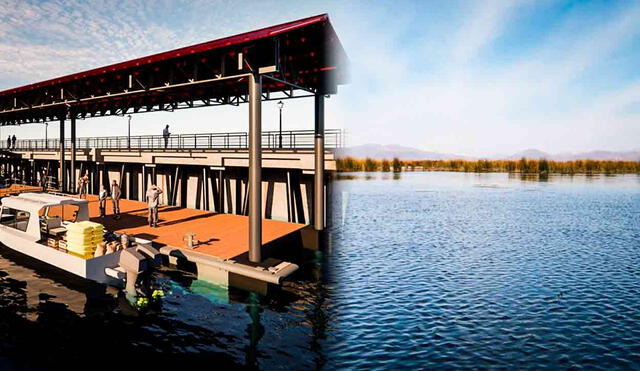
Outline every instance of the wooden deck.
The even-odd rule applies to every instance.
[[[160,206],[158,228],[148,227],[147,214],[147,204],[142,202],[122,199],[120,203],[120,220],[114,220],[111,199],[107,199],[107,217],[99,218],[99,206],[97,196],[88,194],[90,220],[103,224],[107,230],[123,233],[149,240],[160,245],[181,248],[185,246],[184,238],[187,233],[195,233],[200,243],[198,247],[192,251],[225,259],[237,258],[248,252],[248,217],[244,216],[228,214],[215,214],[210,212],[171,206]],[[263,245],[304,228],[305,225],[264,219],[262,237]],[[64,219],[71,219],[73,211],[67,206],[64,212]],[[52,210],[51,213],[59,213]]]
[[[25,185],[12,184],[11,186],[4,188],[0,188],[0,198],[3,197],[12,195],[16,195],[20,193],[29,192],[41,192],[42,188],[40,187]]]

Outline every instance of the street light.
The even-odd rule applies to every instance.
[[[128,142],[128,147],[130,150],[130,134],[131,136],[130,129],[130,125],[132,116],[130,115],[128,115],[128,139],[127,144]]]
[[[282,148],[282,111],[284,104],[281,100],[277,104],[277,105],[279,109],[279,148]]]

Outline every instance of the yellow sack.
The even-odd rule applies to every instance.
[[[79,253],[72,251],[68,251],[69,254],[79,257],[86,260],[89,259],[91,259],[93,256],[93,252],[85,253]]]
[[[84,222],[78,222],[76,223],[71,223],[66,226],[67,232],[67,234],[89,234],[93,233],[94,227],[90,225],[88,225]]]

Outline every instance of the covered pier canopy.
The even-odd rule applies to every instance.
[[[69,117],[79,118],[158,111],[170,111],[178,109],[227,104],[236,105],[249,101],[248,75],[258,73],[263,77],[261,87],[262,100],[277,100],[335,93],[338,85],[346,82],[347,57],[326,13],[324,14],[177,49],[11,89],[0,92],[0,125],[14,125],[52,121]]]
[[[15,125],[60,120],[60,164],[58,177],[61,192],[75,192],[76,168],[75,164],[76,120],[82,118],[180,109],[207,106],[249,103],[249,259],[256,263],[261,262],[262,235],[261,136],[261,101],[268,100],[314,97],[315,147],[313,227],[319,231],[325,228],[324,149],[324,97],[337,92],[337,86],[346,82],[347,56],[327,16],[323,14],[254,31],[65,76],[0,92],[0,126]],[[71,124],[70,173],[66,169],[64,121],[68,118]],[[72,182],[68,188],[67,177]]]

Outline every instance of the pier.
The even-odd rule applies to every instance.
[[[51,140],[29,139],[19,141],[0,156],[0,166],[4,175],[27,186],[46,184],[65,194],[77,193],[76,179],[86,173],[89,177],[89,194],[97,194],[101,184],[107,186],[115,179],[121,185],[123,218],[118,221],[103,220],[107,228],[148,239],[159,245],[171,264],[187,261],[196,265],[199,276],[225,277],[230,285],[234,277],[270,281],[261,273],[280,277],[290,273],[293,265],[273,258],[270,247],[298,232],[313,230],[316,236],[327,227],[327,197],[331,195],[330,173],[335,170],[333,149],[342,145],[344,139],[340,131],[325,129],[325,99],[336,93],[339,85],[346,83],[347,58],[328,16],[324,14],[57,78],[0,92],[0,126],[60,122],[59,138]],[[167,137],[156,136],[78,138],[75,133],[78,122],[91,126],[91,118],[226,105],[249,104],[248,131],[239,133],[202,133]],[[314,101],[314,128],[295,131],[262,132],[261,102],[312,97]],[[151,183],[164,189],[160,228],[149,229],[142,221],[146,212],[144,196]],[[185,233],[194,233],[201,244],[195,249],[184,249],[181,239]],[[95,213],[95,196],[90,196]]]
[[[98,194],[101,184],[107,187],[114,179],[120,184],[124,198],[143,201],[147,187],[153,182],[165,190],[162,196],[162,203],[166,205],[247,216],[248,165],[247,133],[230,133],[171,135],[166,149],[161,135],[76,138],[75,174],[71,174],[71,152],[65,151],[65,189],[60,189],[61,185],[57,177],[59,170],[59,139],[20,139],[11,151],[16,156],[0,158],[0,167],[8,177],[19,183],[34,185],[39,185],[46,174],[54,175],[45,180],[60,192],[76,193],[71,181],[87,173],[89,179],[88,190],[89,194]],[[312,196],[315,172],[314,132],[308,130],[282,131],[282,146],[278,144],[279,132],[262,132],[262,183],[265,196],[263,212],[265,218],[304,224],[311,223],[313,216]],[[339,130],[327,130],[324,161],[326,194],[331,196],[331,187],[327,177],[336,170],[334,150],[342,145],[344,134]],[[70,147],[70,140],[66,140],[65,149]]]
[[[248,256],[249,250],[247,237],[249,226],[249,217],[229,214],[218,214],[205,211],[164,205],[160,208],[158,228],[149,227],[147,220],[147,205],[143,202],[131,200],[121,200],[120,205],[121,216],[116,221],[111,214],[103,218],[99,216],[98,196],[88,195],[90,220],[102,224],[110,231],[149,241],[165,256],[165,263],[175,266],[185,267],[197,274],[199,278],[222,284],[230,284],[262,291],[267,290],[267,284],[279,284],[282,279],[297,269],[296,265],[272,256],[282,256],[289,252],[292,246],[299,246],[302,242],[302,231],[306,225],[270,220],[263,220],[261,255],[267,257],[259,263],[251,263]],[[238,272],[244,272],[245,267],[249,267],[256,272],[253,283],[248,287],[244,281],[238,280]],[[73,219],[72,209],[64,211],[59,208],[51,211],[50,215],[60,216],[69,221]],[[195,247],[188,247],[186,240],[187,234],[192,234],[195,241]],[[106,210],[111,211],[109,202]],[[30,187],[24,191],[34,191]]]

